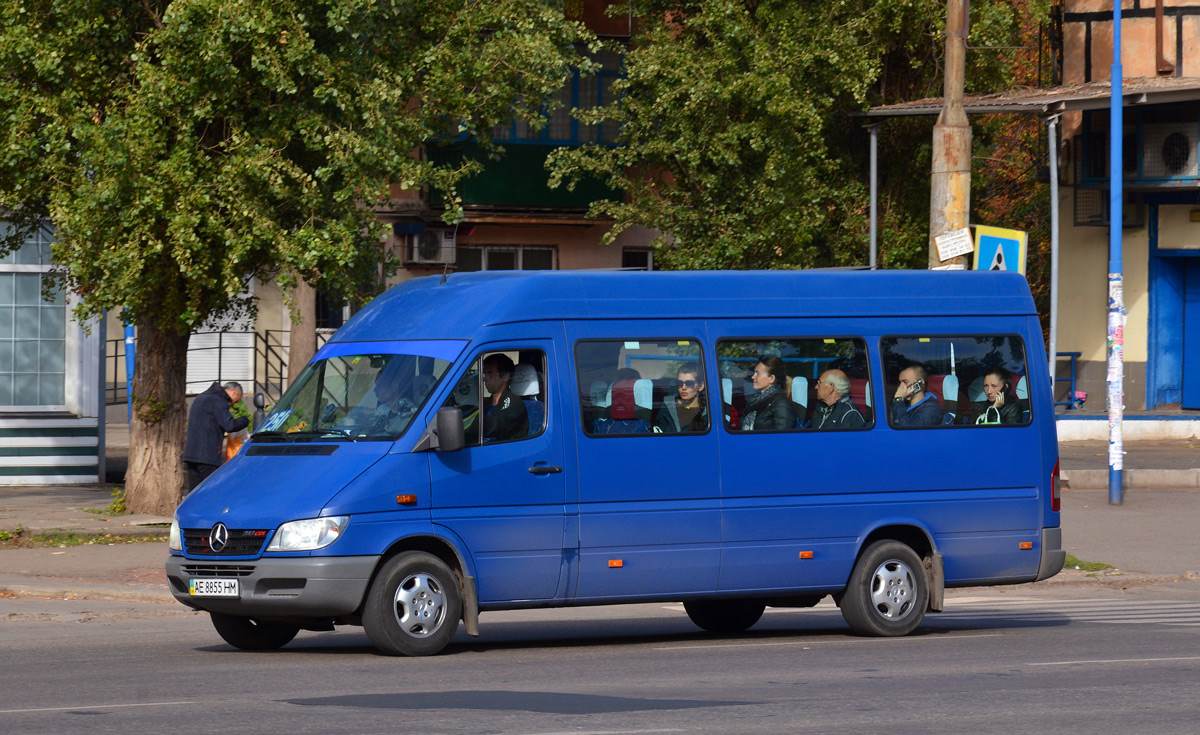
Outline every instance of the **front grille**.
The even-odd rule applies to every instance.
[[[254,571],[255,567],[251,565],[201,565],[182,565],[182,572],[189,577],[243,577],[250,576]]]
[[[183,533],[186,551],[189,555],[218,556],[247,556],[259,554],[268,534],[268,530],[242,529],[229,529],[227,545],[219,551],[213,551],[209,540],[212,528],[206,529],[185,529]]]

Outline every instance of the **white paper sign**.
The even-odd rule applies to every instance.
[[[965,228],[949,232],[934,238],[940,260],[944,261],[953,257],[973,253],[974,245],[969,228]]]

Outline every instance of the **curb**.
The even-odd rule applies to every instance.
[[[174,597],[168,590],[152,588],[129,589],[116,586],[100,585],[62,585],[18,583],[0,583],[0,593],[18,597],[127,602],[154,603],[177,603]]]
[[[1122,489],[1166,489],[1189,490],[1200,489],[1200,469],[1165,470],[1161,469],[1124,469],[1122,473]],[[1107,489],[1109,485],[1109,470],[1060,470],[1060,479],[1066,489]]]

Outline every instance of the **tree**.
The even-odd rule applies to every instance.
[[[3,247],[10,247],[39,219],[49,217],[58,231],[53,253],[62,281],[80,296],[79,318],[123,308],[138,326],[139,342],[127,494],[130,510],[170,514],[180,498],[185,420],[184,379],[188,333],[203,321],[248,307],[238,297],[251,277],[275,278],[286,290],[298,280],[353,298],[367,297],[390,262],[372,206],[386,203],[389,184],[441,191],[453,218],[456,182],[472,169],[432,163],[413,153],[430,138],[475,135],[486,143],[491,126],[516,114],[533,122],[569,73],[583,30],[549,0],[273,0],[27,0],[0,6],[0,208],[19,226]]]
[[[633,0],[634,14],[643,19],[625,54],[625,76],[616,86],[619,102],[603,109],[577,111],[583,120],[612,119],[621,125],[617,147],[592,146],[556,152],[552,180],[569,186],[587,176],[598,176],[625,193],[624,199],[595,202],[591,214],[614,219],[608,242],[629,226],[640,225],[662,232],[654,261],[666,268],[791,268],[867,264],[868,214],[865,120],[850,115],[871,105],[940,95],[945,0],[832,0],[818,3],[783,0]],[[928,180],[931,121],[887,126],[880,145],[884,165],[881,204],[881,262],[889,268],[921,265],[926,251],[929,199]],[[974,0],[971,45],[1015,45],[1022,7],[1039,18],[1049,0]],[[968,54],[968,89],[1006,87],[1009,60],[999,53]]]

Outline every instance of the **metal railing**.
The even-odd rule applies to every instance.
[[[189,360],[193,354],[216,351],[217,383],[231,380],[250,382],[254,387],[247,394],[263,392],[269,405],[281,398],[288,385],[288,357],[290,332],[286,330],[242,331],[231,330],[220,332],[199,332],[194,335],[217,335],[216,345],[189,346]],[[123,339],[107,340],[105,358],[105,395],[107,404],[118,404],[127,402],[127,386],[125,378],[125,344]],[[251,351],[251,375],[222,375],[228,353]],[[317,334],[317,348],[322,347],[333,334],[333,330],[319,330]],[[241,344],[227,344],[227,338],[235,336],[252,336],[248,343],[243,339]]]

